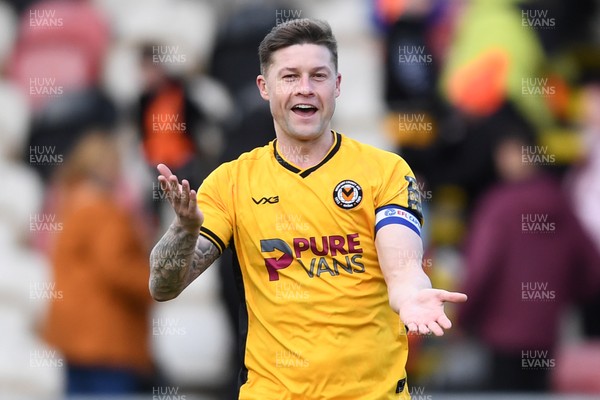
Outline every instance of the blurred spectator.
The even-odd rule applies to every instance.
[[[66,361],[68,394],[133,393],[141,390],[144,381],[153,370],[149,346],[149,315],[151,300],[148,291],[148,253],[129,215],[119,207],[115,199],[117,183],[120,175],[118,150],[113,137],[107,133],[93,132],[81,137],[56,173],[56,220],[61,221],[62,230],[57,233],[51,256],[56,290],[60,291],[62,297],[52,300],[44,333],[48,343],[61,350]]]
[[[256,78],[260,73],[257,49],[262,39],[268,33],[275,23],[276,8],[272,5],[246,5],[230,15],[219,31],[209,67],[210,74],[225,86],[231,94],[235,104],[235,113],[229,121],[226,127],[226,133],[227,139],[223,153],[220,158],[219,163],[230,161],[239,157],[242,153],[264,145],[274,138],[275,134],[271,114],[268,103],[261,98],[256,86]],[[280,4],[280,8],[293,8],[290,4],[286,5]]]
[[[478,0],[471,0],[462,14],[446,61],[442,69],[441,86],[445,98],[456,107],[470,115],[487,116],[492,114],[507,102],[513,103],[523,116],[538,129],[546,128],[553,125],[546,97],[527,94],[541,91],[548,82],[544,77],[543,66],[546,59],[535,27],[523,22],[523,17],[517,0],[496,1]],[[532,23],[543,22],[536,19]]]
[[[575,208],[575,213],[584,228],[600,253],[600,83],[593,83],[586,86],[583,91],[583,138],[586,155],[584,163],[575,169],[567,182]],[[598,316],[600,312],[600,291],[592,301],[583,308],[584,334],[600,338],[600,320]]]
[[[84,89],[95,85],[98,81],[103,61],[110,38],[108,25],[95,6],[90,1],[74,1],[48,0],[34,3],[31,8],[23,11],[20,17],[19,34],[7,69],[9,78],[21,86],[35,110],[41,109],[54,98],[69,92]]]
[[[34,115],[31,122],[27,152],[24,156],[31,166],[36,169],[43,179],[47,182],[52,174],[56,163],[40,162],[35,162],[36,158],[43,160],[45,156],[66,154],[73,145],[85,131],[91,127],[98,129],[111,129],[115,127],[118,119],[118,111],[115,105],[101,89],[95,87],[91,87],[86,89],[67,93],[54,99]]]
[[[141,136],[144,157],[149,167],[154,172],[156,165],[162,163],[172,166],[175,174],[187,177],[192,187],[198,187],[209,170],[204,159],[202,150],[196,138],[199,126],[205,118],[202,111],[192,100],[186,82],[179,78],[170,75],[164,64],[175,61],[167,58],[181,56],[169,54],[169,46],[149,44],[142,47],[142,71],[143,91],[140,101],[138,124]]]
[[[211,162],[207,152],[203,151],[200,141],[200,127],[206,120],[204,113],[192,99],[188,85],[184,80],[171,74],[166,66],[170,63],[178,62],[176,58],[183,55],[170,54],[170,45],[147,44],[142,47],[142,65],[141,72],[143,91],[140,98],[137,119],[138,130],[141,137],[143,156],[150,171],[155,172],[156,165],[162,163],[172,166],[173,173],[190,181],[191,187],[197,188],[211,169]],[[152,201],[150,209],[155,224],[160,224],[160,202]],[[154,188],[153,196],[147,196],[151,200],[159,188]]]
[[[465,249],[466,279],[463,290],[469,295],[469,302],[459,309],[459,324],[473,332],[491,350],[492,360],[488,389],[504,391],[543,391],[549,389],[548,374],[555,359],[555,351],[558,343],[560,317],[568,304],[588,299],[600,290],[600,256],[578,223],[559,183],[552,177],[541,171],[537,164],[545,162],[537,153],[531,133],[524,127],[509,122],[504,127],[506,134],[495,147],[494,160],[502,182],[483,196],[475,212]]]

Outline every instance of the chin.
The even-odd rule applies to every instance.
[[[310,140],[315,139],[321,136],[324,132],[321,127],[307,126],[300,127],[293,127],[289,130],[292,137],[302,140]]]
[[[314,140],[321,136],[321,133],[312,131],[310,132],[299,132],[295,131],[297,132],[293,132],[291,136],[297,140],[304,141],[309,141]]]

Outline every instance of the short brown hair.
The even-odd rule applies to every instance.
[[[260,62],[260,69],[263,74],[272,62],[272,54],[276,51],[283,48],[298,44],[313,44],[325,46],[330,51],[336,72],[338,67],[337,42],[328,23],[321,20],[304,18],[291,20],[275,26],[265,37],[260,44],[258,51]]]

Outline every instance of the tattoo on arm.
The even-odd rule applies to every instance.
[[[218,248],[209,240],[199,235],[193,257],[187,284],[191,283],[196,278],[206,270],[220,255]]]
[[[219,255],[219,251],[214,244],[204,237],[190,233],[175,225],[171,226],[153,249],[150,256],[150,292],[155,299],[160,301],[174,298],[196,278],[210,266]]]

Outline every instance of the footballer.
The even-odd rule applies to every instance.
[[[421,267],[422,249],[421,232],[423,221],[419,192],[412,170],[400,156],[358,142],[332,129],[330,125],[341,83],[336,41],[327,22],[303,18],[276,25],[259,46],[261,72],[256,81],[261,97],[269,102],[276,134],[273,141],[215,169],[195,192],[184,178],[180,183],[165,164],[158,165],[159,181],[177,216],[151,253],[150,293],[158,302],[173,299],[214,262],[228,246],[234,251],[236,283],[242,300],[240,318],[243,365],[239,375],[239,398],[243,400],[320,399],[354,399],[377,400],[410,398],[405,367],[408,355],[407,332],[441,335],[452,326],[444,311],[444,302],[466,302],[465,294],[435,289]]]

